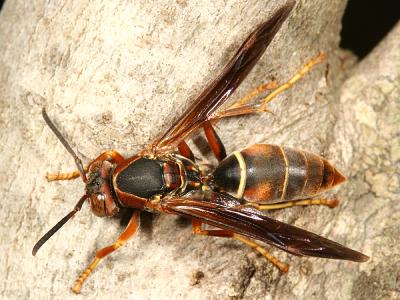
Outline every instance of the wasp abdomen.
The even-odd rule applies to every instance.
[[[240,151],[236,151],[221,162],[213,173],[213,178],[214,184],[222,190],[231,194],[238,198],[243,198],[248,201],[255,202],[282,201],[286,201],[311,197],[324,191],[344,181],[345,177],[332,166],[326,159],[311,153],[275,145],[263,144],[257,144]]]

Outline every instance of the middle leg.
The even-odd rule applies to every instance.
[[[183,140],[178,144],[178,150],[181,155],[193,161],[195,161],[195,158],[193,153],[187,143]]]
[[[211,149],[213,152],[218,161],[222,160],[227,156],[225,148],[221,140],[213,127],[211,123],[211,121],[205,121],[203,125],[204,131],[209,145],[210,145]]]

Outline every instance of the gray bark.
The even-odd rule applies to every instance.
[[[2,298],[62,299],[73,296],[69,288],[93,257],[96,250],[113,242],[122,230],[117,220],[100,219],[93,216],[87,206],[32,258],[31,251],[36,240],[68,212],[84,192],[81,181],[46,183],[45,172],[68,171],[74,168],[72,159],[43,122],[40,112],[44,106],[86,163],[105,150],[116,149],[126,156],[134,154],[166,129],[225,64],[251,30],[270,15],[283,1],[211,1],[206,5],[201,1],[150,2],[100,1],[17,1],[7,1],[0,15],[0,120],[1,128],[0,187],[2,198],[0,205],[1,230],[0,289]],[[290,274],[283,275],[259,255],[240,243],[225,239],[193,236],[189,225],[178,218],[164,215],[154,220],[151,230],[143,230],[124,247],[106,259],[95,271],[84,286],[80,298],[124,298],[154,299],[175,298],[206,299],[228,298],[269,299],[367,299],[398,298],[400,291],[399,207],[400,113],[400,28],[399,24],[367,58],[357,64],[351,54],[342,51],[338,48],[341,17],[346,4],[344,0],[299,2],[261,60],[233,98],[238,98],[273,75],[282,83],[322,49],[329,55],[327,62],[318,66],[294,87],[270,104],[274,114],[251,116],[221,121],[217,128],[229,152],[256,143],[275,143],[323,154],[348,176],[348,181],[330,195],[337,194],[341,201],[341,206],[333,210],[323,207],[292,208],[270,214],[276,218],[325,236],[371,256],[370,261],[361,264],[312,258],[298,258],[268,247],[278,258],[290,264]]]

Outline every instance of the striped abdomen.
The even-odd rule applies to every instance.
[[[344,181],[345,177],[339,172],[325,159],[319,156],[307,152],[274,145],[262,144],[257,144],[240,151],[236,151],[221,161],[213,173],[213,183],[222,190],[238,198],[242,198],[251,202],[286,201],[298,199],[308,198],[320,193]]]

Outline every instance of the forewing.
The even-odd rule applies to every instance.
[[[273,16],[267,21],[258,26],[245,41],[234,56],[225,67],[221,73],[214,81],[210,83],[200,95],[175,123],[170,127],[162,137],[153,143],[152,148],[158,149],[175,148],[181,140],[188,136],[193,130],[197,128],[213,114],[226,100],[236,89],[252,69],[262,55],[285,20],[294,6],[295,2],[291,0],[275,12]]]
[[[230,207],[228,203],[235,203],[235,198],[224,194],[214,193],[213,199],[218,199],[218,203],[182,198],[173,198],[165,200],[165,205],[168,211],[181,215],[200,220],[205,223],[222,229],[229,230],[247,237],[262,241],[277,247],[292,254],[300,256],[308,256],[348,260],[359,262],[368,261],[368,257],[359,252],[352,250],[337,243],[302,229],[296,227],[267,217],[257,210],[235,205]]]

